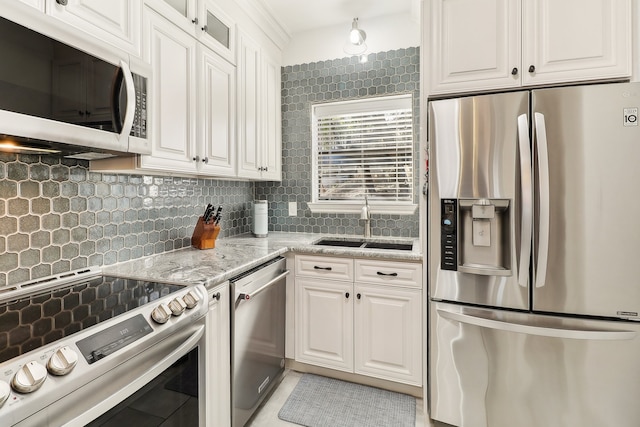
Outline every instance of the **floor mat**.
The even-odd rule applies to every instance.
[[[286,421],[309,427],[355,427],[374,426],[415,427],[415,411],[416,403],[414,397],[403,394],[311,374],[304,374],[278,414],[279,418]]]

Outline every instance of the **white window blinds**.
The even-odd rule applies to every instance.
[[[370,201],[390,202],[410,205],[413,201],[413,153],[412,100],[411,95],[403,95],[315,105],[312,109],[314,156],[314,202],[333,202],[363,200],[366,193]]]

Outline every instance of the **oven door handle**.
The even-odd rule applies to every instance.
[[[242,300],[248,300],[254,297],[282,279],[286,277],[290,272],[288,269],[281,273],[281,274],[260,287],[254,291],[250,293],[246,293],[238,292],[236,298],[236,307]]]
[[[122,401],[140,389],[162,373],[197,345],[204,335],[205,329],[205,325],[199,325],[195,331],[178,346],[141,375],[136,377],[133,381],[129,383],[118,392],[113,394],[77,417],[64,424],[63,427],[67,427],[84,426],[117,405]]]

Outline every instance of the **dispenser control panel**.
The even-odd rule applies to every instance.
[[[457,245],[457,226],[458,204],[456,199],[441,199],[441,269],[453,271],[457,271],[458,260]]]

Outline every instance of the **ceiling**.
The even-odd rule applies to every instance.
[[[263,2],[287,32],[291,35],[300,32],[342,24],[349,27],[353,19],[357,17],[362,22],[369,18],[374,18],[386,15],[405,13],[411,13],[412,3],[418,3],[420,0],[263,0]]]

